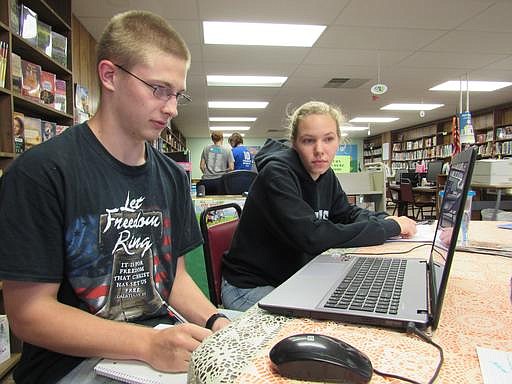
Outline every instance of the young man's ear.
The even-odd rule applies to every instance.
[[[111,91],[115,90],[115,82],[114,82],[116,70],[117,69],[111,61],[107,60],[101,60],[98,64],[98,75],[101,86],[106,89]]]

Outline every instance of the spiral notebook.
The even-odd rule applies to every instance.
[[[147,364],[136,360],[119,360],[103,359],[95,366],[94,370],[96,374],[118,380],[124,383],[135,384],[183,384],[187,382],[187,373],[168,373],[157,371]]]
[[[169,373],[158,371],[153,368],[149,365],[143,362],[135,360],[121,360],[103,359],[93,368],[96,374],[118,380],[124,383],[133,384],[183,384],[187,382],[187,373]],[[167,324],[160,324],[154,327],[160,329],[171,326]]]

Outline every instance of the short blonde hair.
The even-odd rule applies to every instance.
[[[137,10],[133,10],[114,15],[104,30],[97,45],[97,65],[102,60],[110,60],[129,69],[140,63],[147,63],[149,56],[156,51],[167,53],[185,61],[189,67],[191,58],[189,50],[185,42],[175,29],[163,18],[150,12]]]
[[[321,115],[328,115],[336,122],[337,130],[337,136],[341,139],[341,127],[345,120],[345,119],[339,107],[319,101],[309,101],[295,109],[293,113],[288,116],[288,126],[290,133],[290,141],[294,142],[297,138],[298,125],[300,121],[310,115],[316,114]]]
[[[221,141],[223,139],[223,135],[222,132],[218,131],[212,131],[211,134],[211,138],[214,143]]]

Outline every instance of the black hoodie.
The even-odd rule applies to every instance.
[[[393,220],[384,220],[387,214],[383,212],[375,213],[350,204],[332,169],[328,170],[315,181],[308,174],[295,150],[277,141],[269,139],[255,157],[255,162],[259,172],[249,192],[237,230],[234,236],[230,251],[223,259],[223,277],[232,285],[242,288],[250,288],[269,285],[276,287],[286,280],[315,256],[330,248],[367,246],[380,244],[390,237],[400,235],[400,226]]]

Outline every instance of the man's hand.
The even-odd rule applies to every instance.
[[[146,362],[156,369],[168,372],[183,372],[187,371],[191,357],[191,353],[196,349],[205,338],[213,333],[209,330],[191,323],[177,325],[160,330],[153,330],[148,346]]]
[[[417,231],[416,226],[416,222],[406,216],[389,216],[385,219],[390,219],[395,221],[399,224],[401,231],[401,233],[400,233],[402,237],[407,238],[411,237],[416,234]]]

